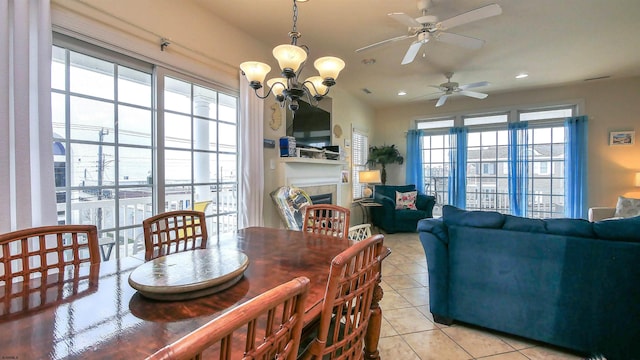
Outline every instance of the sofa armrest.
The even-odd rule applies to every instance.
[[[435,204],[435,197],[430,195],[418,194],[416,200],[416,208],[423,211],[427,212],[427,217],[431,218],[432,216],[433,218],[433,208]]]
[[[374,200],[378,203],[382,205],[385,211],[395,210],[395,200],[387,196],[376,194],[375,198]]]
[[[430,310],[434,318],[438,318],[439,322],[446,323],[451,321],[446,319],[450,318],[449,309],[449,256],[448,237],[446,227],[441,219],[435,219],[429,218],[420,220],[418,224],[419,238],[426,256],[428,269],[429,293],[429,300]]]
[[[448,237],[447,230],[442,218],[427,218],[419,221],[417,227],[417,231],[421,233],[426,232],[431,234],[437,239],[447,246],[448,242]]]
[[[593,208],[589,208],[588,217],[591,222],[599,221],[605,219],[614,217],[616,208],[608,207],[591,207]]]

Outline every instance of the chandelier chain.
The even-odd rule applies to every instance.
[[[296,0],[293,0],[293,25],[292,32],[297,32],[297,28],[298,10]]]

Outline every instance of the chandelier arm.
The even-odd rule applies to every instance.
[[[327,86],[326,91],[322,94],[319,93],[318,90],[313,82],[309,81],[304,81],[302,84],[303,88],[305,84],[310,84],[313,88],[315,93],[319,95],[312,96],[315,98],[319,97],[320,99],[328,94],[330,90],[330,88],[331,87]]]
[[[257,93],[258,89],[254,89],[255,95],[260,99],[266,99],[272,92],[270,87],[268,91],[264,96],[261,96],[258,92]]]
[[[319,105],[319,101],[323,98],[320,96],[313,96],[308,89],[303,87],[305,96],[307,101],[311,106],[316,107]]]

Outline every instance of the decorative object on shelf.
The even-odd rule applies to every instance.
[[[288,136],[284,136],[279,139],[280,151],[280,156],[283,157],[293,157],[297,156],[296,147],[296,140],[294,137]]]
[[[382,182],[381,178],[381,174],[380,170],[365,170],[363,171],[359,171],[358,176],[359,174],[359,182],[366,185],[363,191],[363,196],[367,198],[371,197],[373,193],[372,189],[369,186],[369,184],[379,184]]]
[[[273,111],[271,121],[270,119],[269,125],[272,130],[277,130],[281,127],[282,121],[282,114],[280,106],[278,104],[274,103],[270,107]]]
[[[635,142],[635,131],[611,131],[610,134],[610,139],[609,146],[620,145],[633,145]]]
[[[298,99],[306,97],[311,105],[315,99],[315,104],[328,94],[330,87],[334,85],[339,73],[345,66],[344,61],[336,57],[320,57],[313,63],[320,75],[310,77],[303,81],[298,79],[304,67],[309,51],[306,45],[298,46],[296,41],[302,36],[297,30],[298,9],[296,0],[293,0],[293,27],[289,35],[292,44],[285,44],[277,46],[273,49],[273,55],[278,62],[283,77],[269,79],[266,83],[269,87],[267,94],[263,96],[259,95],[257,90],[262,88],[264,80],[271,67],[267,64],[255,61],[243,62],[240,67],[258,97],[264,100],[272,91],[281,106],[288,104],[288,108],[294,112],[299,108]]]
[[[369,165],[374,165],[380,164],[382,168],[381,173],[381,181],[384,186],[387,180],[386,165],[394,163],[403,164],[404,159],[397,148],[393,145],[383,145],[381,146],[373,146],[369,148],[369,155],[367,163]]]
[[[342,136],[343,132],[343,131],[340,125],[339,124],[335,124],[333,128],[333,132],[337,139],[338,137],[338,139]]]

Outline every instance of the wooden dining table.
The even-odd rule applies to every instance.
[[[179,301],[159,301],[144,297],[128,284],[130,273],[145,262],[142,258],[128,257],[77,268],[67,269],[62,273],[7,286],[0,286],[0,355],[1,359],[141,359],[203,325],[209,321],[273,287],[299,276],[310,278],[310,289],[306,304],[304,324],[309,329],[319,318],[332,258],[353,244],[351,241],[317,236],[296,231],[258,227],[250,227],[221,238],[217,246],[241,251],[249,257],[249,265],[240,281],[226,290],[194,299]],[[365,341],[365,358],[379,359],[377,348],[382,314],[378,304],[382,297],[382,289],[378,286],[375,292],[369,328]],[[195,266],[188,263],[183,266]]]

